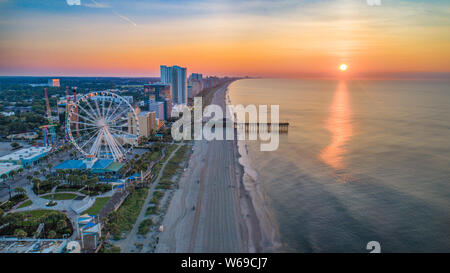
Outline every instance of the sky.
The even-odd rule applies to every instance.
[[[368,5],[376,0],[207,0],[164,0],[158,1],[124,0],[0,0],[0,75],[74,76],[159,76],[160,64],[185,66],[189,73],[196,72],[212,75],[275,77],[310,77],[339,75],[338,66],[345,62],[349,68],[345,73],[350,76],[421,75],[450,75],[450,1],[424,1],[380,0],[381,5]]]

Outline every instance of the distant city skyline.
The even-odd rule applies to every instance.
[[[343,62],[348,65],[347,75],[362,77],[380,77],[397,75],[447,77],[450,72],[450,30],[450,3],[442,0],[424,1],[383,1],[381,6],[369,6],[365,0],[306,1],[233,0],[149,1],[82,0],[78,1],[50,0],[45,2],[0,0],[0,31],[2,38],[0,45],[0,75],[49,76],[109,76],[158,77],[160,64],[175,64],[206,75],[268,77],[332,77],[340,75],[338,68]]]

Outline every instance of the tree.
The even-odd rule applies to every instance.
[[[9,172],[9,176],[14,183],[14,176],[18,173],[14,170],[12,170]]]
[[[27,235],[27,233],[22,229],[16,229],[14,232],[14,236],[16,236],[16,237],[21,239],[26,237]]]
[[[35,176],[39,176],[40,172],[37,170],[33,172],[34,177]]]
[[[46,236],[50,239],[52,239],[56,238],[57,234],[54,230],[50,230],[52,231],[49,231],[48,236]]]
[[[14,191],[18,194],[25,194],[26,192],[26,190],[24,188],[20,187],[17,188],[16,187]]]
[[[88,177],[86,174],[83,174],[83,176],[82,174],[80,178],[82,183],[87,183]]]
[[[1,218],[4,214],[3,208],[2,210],[0,207],[0,220]]]
[[[10,144],[13,149],[17,149],[20,145],[20,144],[16,142],[13,142]]]
[[[67,222],[63,219],[62,219],[58,221],[57,224],[57,229],[60,230],[65,229],[67,226]]]
[[[40,179],[36,178],[32,178],[34,179],[32,180],[35,188],[37,189],[37,192],[35,191],[39,197],[40,191],[39,186],[40,188],[40,181],[41,183]]]
[[[4,173],[0,176],[0,177],[2,180],[6,180],[8,177],[8,175]]]

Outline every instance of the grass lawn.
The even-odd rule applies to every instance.
[[[113,234],[115,238],[119,239],[122,235],[120,233],[124,232],[129,232],[133,227],[141,210],[143,205],[144,205],[145,199],[148,193],[148,188],[141,188],[136,190],[128,196],[120,207],[116,212],[112,214],[111,220],[112,224],[117,225],[118,231],[121,232],[118,234]]]
[[[27,207],[31,205],[32,205],[33,202],[30,200],[28,200],[26,201],[20,205],[19,204],[18,208],[22,208]]]
[[[162,176],[162,180],[164,180],[168,179],[174,175],[179,169],[180,168],[180,164],[186,157],[189,148],[186,144],[185,146],[181,146],[175,153],[167,164],[165,168]]]
[[[165,155],[163,159],[162,158],[162,162],[165,162],[173,151],[177,148],[177,145],[168,145],[165,150]]]
[[[47,199],[51,199],[53,195],[54,196],[53,199],[56,200],[71,200],[78,196],[78,195],[70,193],[54,193],[56,194],[51,194],[43,196],[39,196],[42,198]]]
[[[30,215],[35,218],[41,217],[53,212],[55,212],[55,210],[32,210],[28,211],[18,212],[15,214],[23,214],[28,216],[29,215]]]
[[[94,205],[82,213],[83,214],[88,213],[86,214],[93,215],[97,215],[100,211],[103,208],[110,198],[111,197],[98,197],[100,198],[96,198]]]
[[[150,157],[150,159],[153,161],[157,161],[161,156],[161,152],[159,151],[155,151],[157,152],[153,152]]]

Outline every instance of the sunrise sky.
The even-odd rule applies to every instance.
[[[166,0],[162,1],[114,0],[0,0],[0,75],[119,76],[159,76],[159,64],[188,66],[188,72],[200,72],[211,75],[283,77],[330,76],[340,73],[357,76],[383,75],[415,72],[450,73],[450,1],[409,1],[381,0],[381,6],[369,6],[366,0],[305,1],[297,0],[270,1],[266,0]],[[341,63],[348,64],[348,70],[342,73],[338,69]]]

